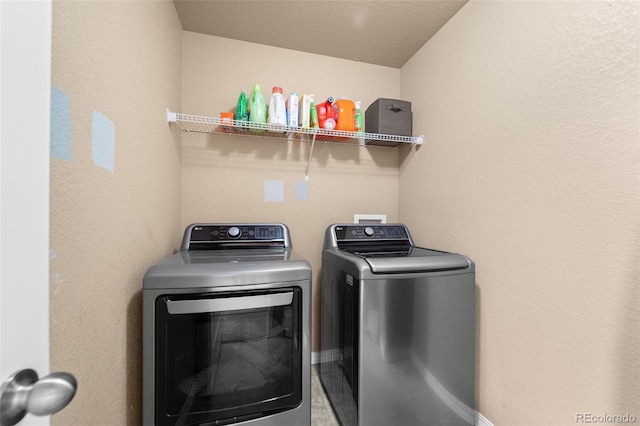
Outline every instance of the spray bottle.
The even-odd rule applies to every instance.
[[[364,127],[363,118],[361,110],[361,102],[356,100],[355,105],[355,114],[354,119],[355,131],[358,132],[364,132]]]

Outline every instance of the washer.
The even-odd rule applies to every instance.
[[[475,302],[475,264],[463,255],[416,247],[407,228],[401,224],[368,225],[334,224],[326,229],[322,262],[321,383],[342,426],[475,425],[474,394]]]
[[[143,425],[150,426],[235,424],[257,426],[311,425],[310,379],[311,268],[308,261],[300,258],[293,252],[289,230],[284,224],[272,223],[209,224],[192,224],[186,228],[179,252],[158,262],[147,271],[143,284]]]

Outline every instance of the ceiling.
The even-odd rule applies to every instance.
[[[182,26],[183,30],[317,54],[396,68],[400,68],[454,15],[465,5],[468,0],[250,0],[173,0]]]

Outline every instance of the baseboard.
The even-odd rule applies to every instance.
[[[483,416],[480,412],[476,411],[476,420],[475,425],[478,426],[493,426],[493,425],[487,418]]]

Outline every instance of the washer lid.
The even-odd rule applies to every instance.
[[[461,270],[468,269],[472,263],[463,255],[416,247],[397,246],[399,247],[383,246],[378,247],[366,246],[360,247],[354,246],[342,250],[353,255],[363,258],[369,265],[374,274],[412,273],[421,272],[432,272]]]

